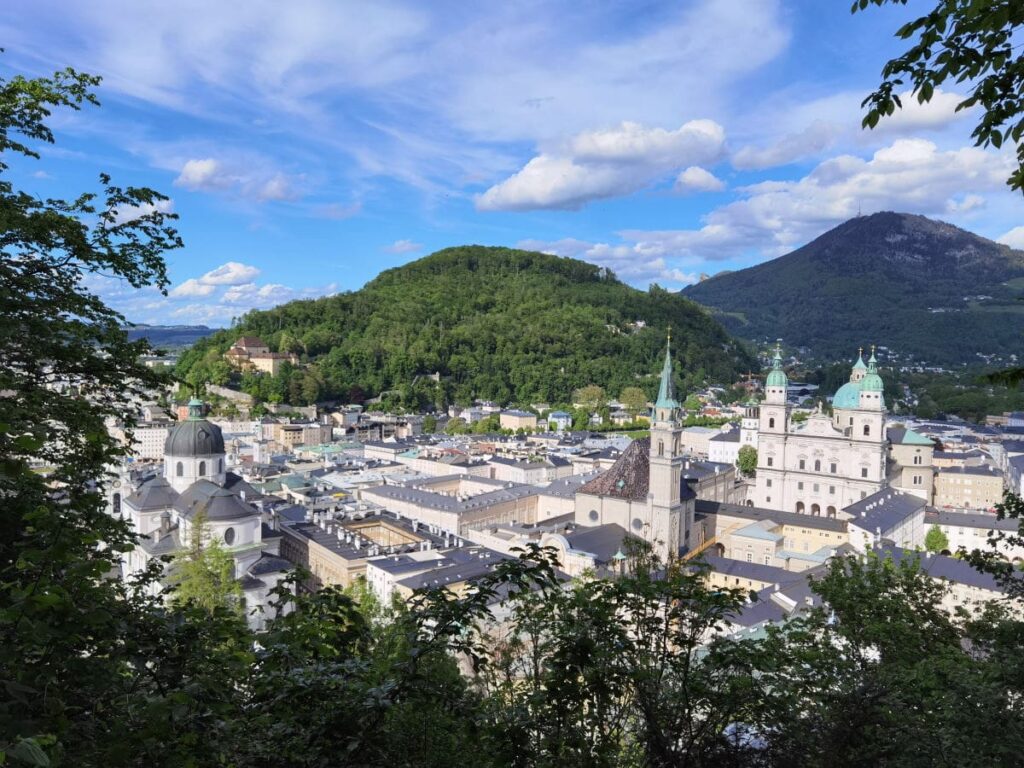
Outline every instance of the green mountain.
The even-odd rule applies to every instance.
[[[942,222],[915,215],[885,212],[849,220],[796,251],[753,267],[710,278],[683,290],[684,295],[708,307],[735,336],[760,341],[782,338],[786,344],[805,348],[822,357],[849,357],[858,346],[877,343],[904,357],[940,363],[979,362],[979,355],[1024,354],[1024,265],[1024,253]]]
[[[259,335],[275,350],[296,351],[311,367],[275,384],[279,396],[289,401],[367,396],[396,389],[407,407],[483,398],[506,402],[566,402],[575,388],[598,383],[614,397],[626,386],[639,385],[654,394],[667,330],[671,325],[678,384],[684,389],[706,381],[727,382],[756,364],[705,310],[682,296],[655,287],[646,293],[623,284],[609,271],[582,261],[505,248],[466,246],[447,249],[381,274],[359,290],[321,299],[292,302],[270,310],[250,312],[233,328],[201,340],[180,359],[178,373],[190,381],[225,379],[227,372],[220,356],[240,335]],[[256,387],[252,376],[242,388]],[[429,377],[440,373],[440,384]]]

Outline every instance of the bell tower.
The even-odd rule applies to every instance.
[[[663,557],[676,556],[680,548],[688,544],[689,526],[681,498],[683,458],[681,444],[680,404],[675,398],[671,352],[671,333],[669,332],[657,399],[651,414],[649,465],[649,490],[648,497],[651,521],[651,541],[656,551]]]

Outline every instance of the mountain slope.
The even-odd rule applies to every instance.
[[[1024,304],[1016,300],[1024,293],[1024,253],[941,222],[914,215],[886,212],[849,220],[796,251],[754,267],[716,276],[684,289],[684,295],[710,308],[735,335],[756,340],[783,338],[787,344],[806,347],[820,356],[848,356],[859,346],[876,342],[906,356],[940,363],[978,361],[978,355],[1024,354]]]
[[[236,327],[199,342],[179,363],[179,373],[194,381],[208,375],[227,346],[242,334],[260,335],[274,350],[294,349],[314,364],[311,374],[320,380],[320,396],[346,397],[353,387],[369,394],[398,389],[406,402],[481,397],[502,401],[566,401],[574,389],[592,382],[604,386],[613,397],[625,386],[639,384],[653,390],[656,380],[645,376],[656,373],[667,327],[671,324],[677,371],[684,386],[707,378],[722,382],[756,364],[707,312],[683,297],[658,289],[646,293],[624,285],[606,270],[584,262],[537,253],[501,248],[467,246],[447,249],[401,267],[385,271],[360,290],[318,300],[293,302],[271,310],[247,314]],[[441,373],[443,397],[426,375]],[[424,394],[406,397],[413,380]],[[293,399],[301,386],[282,396]]]

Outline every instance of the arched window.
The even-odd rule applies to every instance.
[[[920,465],[922,462],[922,457],[919,455],[915,455],[913,458],[913,463],[916,465]]]
[[[775,421],[774,417],[770,417],[772,418],[769,418],[769,425],[768,423],[769,428],[774,428],[775,426]]]
[[[182,477],[183,475],[183,463],[179,461],[176,466],[176,476],[178,477]]]
[[[830,518],[835,518],[837,513],[836,512],[836,508],[833,506],[829,506],[827,509],[827,516]]]
[[[660,440],[659,439],[658,446],[658,456],[660,457],[664,455],[664,442]]]
[[[749,507],[753,507],[754,505],[753,500],[747,500],[746,505]]]
[[[199,464],[199,475],[201,476],[205,476],[206,474],[206,462],[202,460]]]
[[[805,513],[805,503],[799,500],[796,504],[796,512],[800,514]]]
[[[218,473],[223,473],[224,469],[224,460],[225,459],[222,458],[218,459]]]
[[[819,504],[815,503],[811,505],[811,514],[816,516],[820,516],[821,512]]]
[[[120,516],[121,512],[121,493],[114,493],[112,499],[112,508],[114,516]]]
[[[863,427],[863,435],[865,436],[869,436],[870,434],[870,426],[866,423]]]
[[[821,468],[821,463],[820,459],[816,459],[814,465],[814,471],[816,472],[820,472]]]

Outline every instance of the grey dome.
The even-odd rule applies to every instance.
[[[231,492],[207,480],[199,480],[194,483],[179,496],[174,505],[180,514],[188,519],[193,519],[197,513],[202,512],[208,521],[226,521],[257,517],[259,512]]]
[[[173,427],[169,432],[164,445],[164,452],[166,456],[179,457],[200,457],[220,455],[226,453],[221,429],[204,419],[189,418]]]

